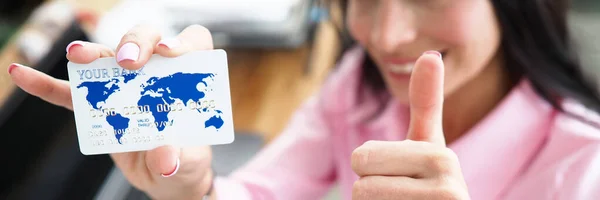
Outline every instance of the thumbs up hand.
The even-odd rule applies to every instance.
[[[361,178],[354,183],[353,190],[353,199],[433,199],[469,199],[467,187],[462,174],[457,156],[446,145],[442,127],[443,93],[444,64],[439,53],[430,51],[422,55],[417,61],[411,76],[409,91],[410,111],[411,109],[410,124],[407,139],[403,141],[370,141],[355,149],[352,155],[352,169]]]

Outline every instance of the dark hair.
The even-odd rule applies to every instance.
[[[563,111],[560,104],[561,98],[568,97],[573,99],[597,112],[600,111],[600,100],[593,89],[584,82],[578,56],[573,46],[568,29],[567,15],[571,1],[565,0],[491,0],[501,29],[501,49],[506,67],[512,81],[516,82],[522,77],[526,77],[531,83],[537,93],[557,109]],[[377,92],[385,91],[385,85],[382,77],[373,60],[367,55],[363,64],[363,75],[362,79],[369,87]],[[352,46],[353,42],[344,30],[342,36],[345,40],[342,48],[346,49]],[[342,0],[340,6],[344,17],[348,1]]]

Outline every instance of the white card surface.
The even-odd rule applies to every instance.
[[[221,50],[191,52],[175,58],[169,58],[153,55],[146,65],[139,70],[133,71],[126,70],[119,66],[114,58],[101,58],[89,64],[68,63],[68,72],[80,150],[85,155],[140,151],[148,150],[165,145],[172,145],[180,147],[225,144],[233,142],[234,132],[226,52]]]

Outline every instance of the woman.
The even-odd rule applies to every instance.
[[[319,199],[333,183],[338,183],[345,198],[366,199],[600,199],[600,132],[596,125],[598,116],[583,106],[600,109],[600,101],[583,82],[568,36],[566,20],[567,0],[455,0],[431,0],[423,1],[401,0],[350,0],[344,3],[349,34],[357,43],[346,52],[338,67],[320,91],[299,109],[284,132],[249,163],[229,177],[214,177],[209,167],[211,159],[210,147],[188,148],[162,147],[146,152],[124,153],[111,155],[117,165],[133,185],[157,199],[199,199],[206,195],[221,199]],[[137,26],[124,36],[116,52],[99,44],[76,41],[67,47],[67,57],[71,62],[88,63],[98,58],[115,56],[121,66],[128,69],[137,69],[147,62],[152,53],[174,57],[193,50],[212,49],[210,32],[201,26],[190,26],[175,38],[161,38],[157,31],[147,26]],[[49,102],[72,109],[68,82],[51,78],[30,68],[15,64],[8,68],[14,82],[24,90]]]

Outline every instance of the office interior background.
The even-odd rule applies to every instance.
[[[226,49],[228,56],[233,111],[236,134],[234,144],[214,146],[214,166],[217,174],[226,175],[243,164],[265,145],[272,141],[284,127],[296,108],[317,89],[334,66],[344,38],[340,38],[339,8],[330,7],[320,0],[223,0],[219,1],[167,0],[142,1],[138,0],[0,0],[0,72],[14,62],[23,63],[58,78],[67,79],[65,48],[72,40],[85,40],[104,44],[115,48],[124,32],[133,25],[145,22],[151,23],[161,30],[165,36],[174,35],[190,24],[202,24],[212,31],[215,48]],[[0,199],[149,199],[144,194],[130,186],[107,155],[85,156],[80,153],[75,128],[73,113],[26,94],[12,84],[7,73],[1,72],[0,80],[0,157],[4,172],[0,182]],[[586,76],[591,84],[600,86],[600,0],[574,0],[570,18],[573,35],[579,49]],[[334,187],[326,199],[339,199]]]

